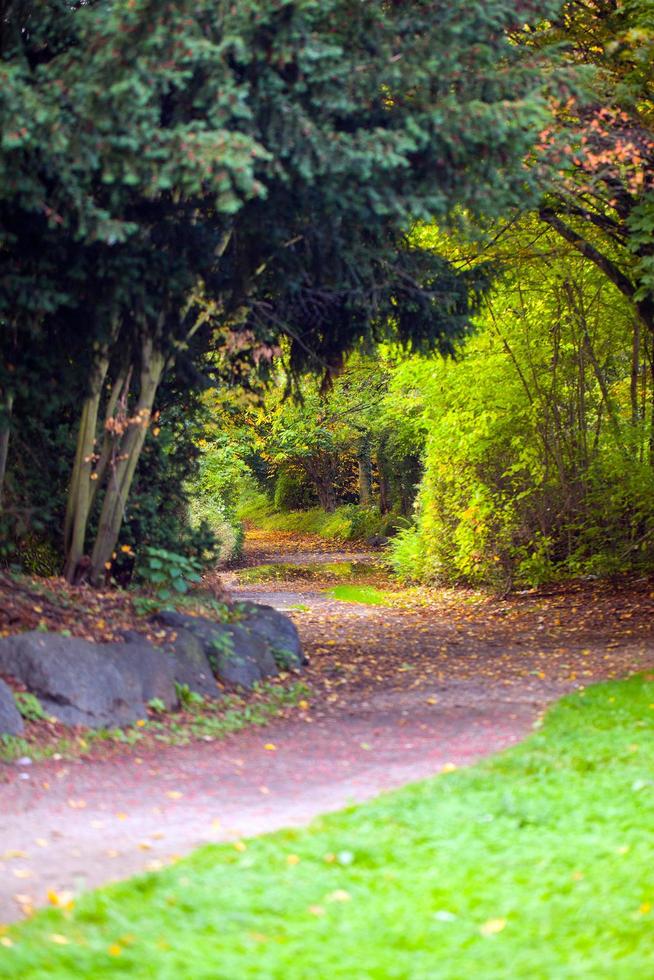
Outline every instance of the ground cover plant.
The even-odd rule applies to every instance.
[[[80,728],[73,729],[47,717],[36,697],[19,690],[13,695],[27,725],[23,736],[0,735],[0,762],[11,762],[27,756],[34,761],[50,758],[106,758],[123,754],[131,747],[143,751],[165,745],[186,745],[199,740],[213,742],[249,727],[265,726],[273,720],[290,716],[294,707],[302,710],[308,706],[306,699],[310,692],[306,685],[283,674],[278,681],[257,684],[252,691],[224,694],[219,700],[204,698],[187,690],[179,690],[180,708],[167,712],[161,702],[150,701],[148,717],[129,727],[92,729]]]
[[[649,830],[654,812],[654,784],[650,776],[654,743],[654,677],[648,675],[582,690],[558,703],[526,743],[467,770],[449,773],[316,822],[309,828],[203,849],[161,873],[145,876],[87,895],[69,910],[40,913],[30,922],[2,931],[0,954],[3,977],[51,977],[342,977],[483,978],[631,977],[648,975],[654,948],[652,925],[654,894],[654,846]]]

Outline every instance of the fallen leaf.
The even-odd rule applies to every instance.
[[[337,889],[326,896],[326,901],[331,902],[335,902],[342,903],[347,902],[351,900],[350,894],[346,891],[341,889]]]
[[[488,919],[480,928],[480,931],[483,936],[489,936],[497,934],[504,930],[506,926],[506,919],[502,918]]]

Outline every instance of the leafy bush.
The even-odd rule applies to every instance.
[[[169,599],[175,594],[184,595],[192,585],[201,581],[201,563],[197,560],[165,549],[148,547],[143,550],[138,567],[138,578],[147,586],[151,587],[159,599]]]

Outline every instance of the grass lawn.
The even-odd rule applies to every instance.
[[[307,830],[281,833],[236,844],[204,848],[167,870],[87,895],[68,913],[52,909],[0,936],[0,974],[3,978],[134,977],[240,980],[244,978],[393,978],[467,980],[562,980],[566,978],[648,978],[654,976],[654,682],[638,678],[590,689],[561,701],[526,743],[473,768],[447,774],[318,821]]]

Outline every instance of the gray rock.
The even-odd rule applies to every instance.
[[[153,646],[150,642],[143,638],[139,643],[133,640],[127,642],[103,645],[107,655],[113,660],[122,675],[126,677],[131,685],[140,690],[142,699],[146,704],[151,700],[156,699],[163,702],[167,710],[177,706],[178,700],[175,688],[175,665],[173,659],[167,651]]]
[[[81,639],[46,633],[30,632],[0,640],[0,670],[14,676],[39,698],[45,711],[65,724],[95,728],[128,725],[146,716],[146,702],[155,696],[171,707],[176,700],[172,659],[145,641],[119,644],[94,644]]]
[[[221,623],[172,611],[164,611],[156,616],[157,621],[177,631],[187,630],[201,642],[203,651],[218,679],[227,684],[249,688],[260,681],[279,672],[270,644],[259,634],[249,628],[249,623]]]
[[[24,725],[23,720],[16,706],[12,691],[4,682],[0,681],[0,735],[4,734],[11,735],[21,735],[24,730]]]
[[[382,548],[388,545],[390,538],[380,534],[376,534],[371,536],[366,539],[366,544],[371,547],[376,548]]]
[[[217,698],[221,695],[217,685],[208,659],[204,651],[202,642],[189,630],[181,627],[176,629],[174,636],[166,645],[166,649],[170,652],[173,663],[174,679],[178,684],[187,686],[189,690],[204,697]]]
[[[239,622],[252,633],[258,636],[266,642],[277,664],[280,669],[297,668],[308,662],[303,652],[298,632],[292,620],[279,611],[270,606],[249,602],[242,602],[237,605],[237,609],[243,612],[244,618]]]
[[[217,665],[216,670],[218,677],[226,683],[248,688],[266,678],[278,674],[278,668],[267,643],[242,625],[231,624],[224,627],[217,655]]]

